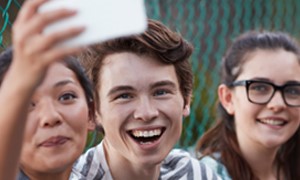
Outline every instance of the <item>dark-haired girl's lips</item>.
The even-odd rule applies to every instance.
[[[57,137],[52,137],[46,140],[39,144],[39,146],[46,147],[50,147],[59,146],[65,144],[68,140],[69,142],[70,138],[62,136],[55,136]]]

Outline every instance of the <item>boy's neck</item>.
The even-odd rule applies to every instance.
[[[148,166],[146,167],[143,165],[134,164],[129,161],[125,158],[121,156],[115,155],[119,153],[109,148],[107,144],[104,141],[103,146],[103,148],[106,160],[111,174],[113,178],[114,179],[118,180],[123,179],[136,179],[151,180],[155,180],[159,179],[160,171],[160,164],[157,164],[150,167]]]

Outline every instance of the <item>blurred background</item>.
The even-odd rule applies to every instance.
[[[287,32],[299,40],[300,34],[300,0],[145,0],[146,9],[148,17],[161,21],[172,29],[176,31],[192,43],[195,49],[191,59],[194,75],[194,89],[193,100],[191,108],[191,115],[183,121],[184,126],[182,136],[176,147],[189,148],[193,146],[206,129],[212,125],[216,117],[216,113],[215,106],[217,98],[216,90],[219,83],[219,69],[221,58],[232,41],[236,37],[241,33],[251,30],[257,30],[280,31]],[[24,0],[0,0],[0,52],[11,44],[11,26]],[[90,142],[94,136],[90,135]]]

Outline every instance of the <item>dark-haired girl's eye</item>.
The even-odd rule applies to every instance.
[[[78,97],[73,93],[65,93],[59,97],[59,101],[68,102],[68,101],[72,101]]]

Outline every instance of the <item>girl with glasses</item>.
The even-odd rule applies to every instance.
[[[219,118],[215,126],[205,133],[203,137],[197,142],[197,150],[200,160],[215,169],[215,171],[225,179],[244,180],[262,179],[293,180],[300,179],[299,167],[300,165],[300,92],[300,52],[299,45],[290,37],[286,34],[273,32],[248,32],[238,37],[229,49],[222,61],[221,74],[221,84],[218,89],[219,101]]]

